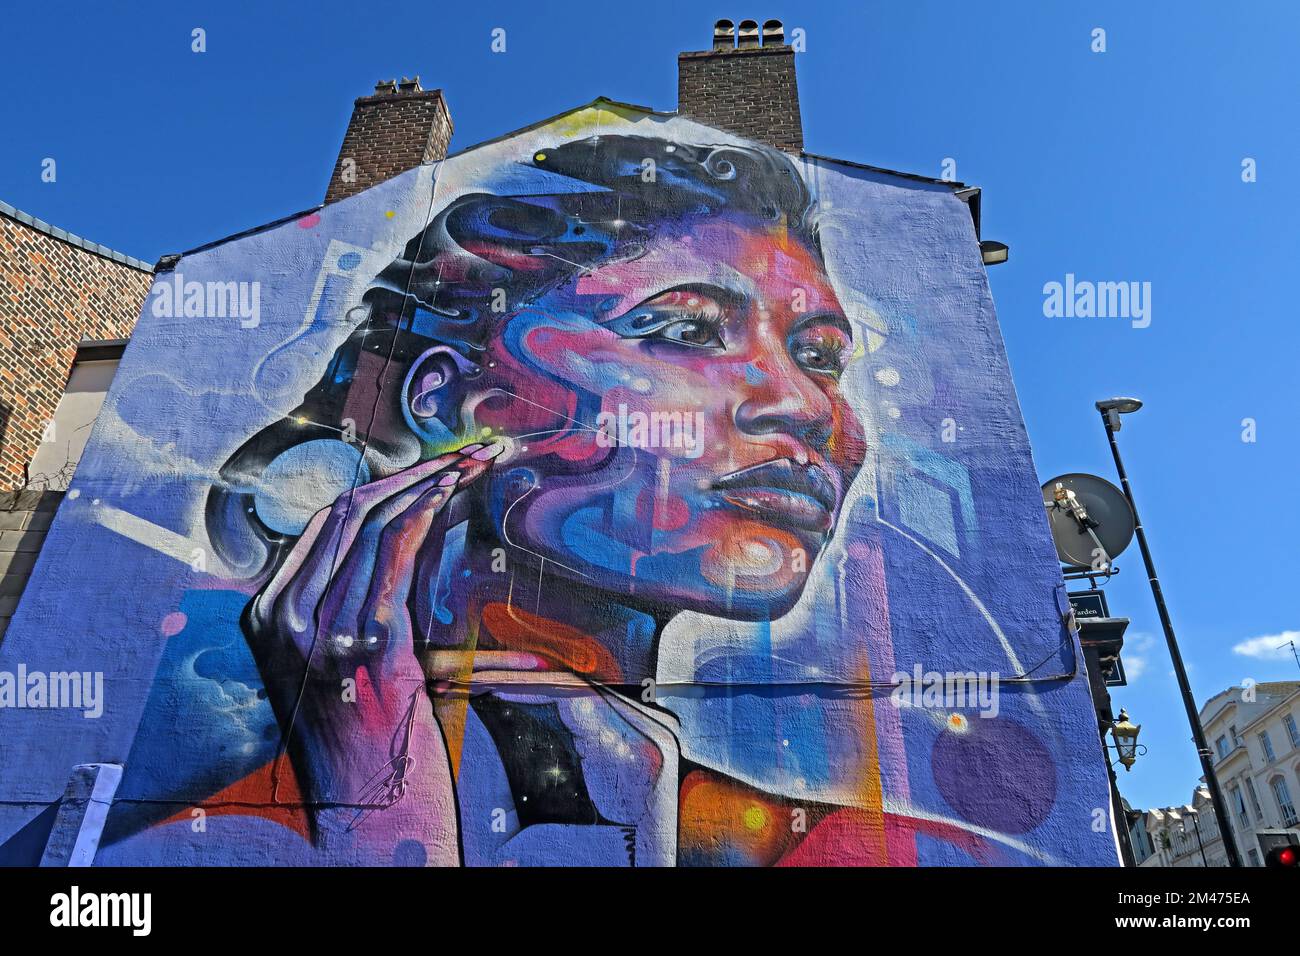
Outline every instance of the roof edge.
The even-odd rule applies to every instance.
[[[208,242],[177,254],[166,254],[160,257],[156,265],[151,271],[162,272],[171,271],[183,257],[203,252],[232,241],[250,236],[294,221],[321,210],[326,205],[322,203],[310,208],[296,212],[256,226]]]
[[[570,107],[531,123],[464,147],[441,159],[419,164],[410,169],[444,162],[545,126],[582,109],[606,106],[664,118],[679,117],[708,126],[679,111],[662,111],[638,104],[627,103],[599,95],[593,100]],[[978,235],[980,188],[965,183],[940,179],[851,161],[805,151],[796,153],[780,150],[790,156],[834,163],[913,181],[948,187],[971,206]],[[355,197],[396,177],[391,177],[356,194],[318,205],[242,231],[217,239],[181,253],[160,257],[157,266],[147,271],[170,271],[182,257],[209,250],[217,246],[270,229]],[[398,176],[410,171],[404,169]],[[425,93],[442,92],[432,90]]]
[[[0,201],[0,214],[5,216],[44,234],[83,250],[137,270],[148,273],[153,273],[153,267],[148,263],[59,228],[34,217],[1,200]]]
[[[573,106],[534,122],[465,147],[447,155],[446,159],[454,158],[484,147],[498,143],[524,133],[543,127],[579,110],[607,105],[625,110],[630,110],[653,116],[670,117],[677,115],[676,112],[658,111],[645,106],[623,102],[600,96],[591,101]]]
[[[954,180],[946,180],[908,172],[881,167],[814,153],[804,150],[800,155],[807,158],[836,163],[852,167],[934,185],[946,186],[956,191],[968,190],[973,189],[978,191],[980,187]]]

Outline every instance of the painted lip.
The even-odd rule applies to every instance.
[[[825,470],[816,465],[801,465],[790,459],[778,459],[730,473],[712,481],[711,489],[720,492],[723,500],[730,506],[790,525],[822,533],[831,530],[839,503],[839,495],[833,482]]]

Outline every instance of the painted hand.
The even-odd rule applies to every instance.
[[[314,516],[275,574],[253,601],[247,613],[248,630],[302,790],[314,813],[319,845],[356,860],[387,862],[400,850],[403,859],[455,864],[458,860],[454,795],[445,745],[425,689],[423,672],[414,652],[414,630],[425,623],[414,619],[407,601],[423,557],[440,549],[447,507],[454,494],[482,476],[501,447],[470,446],[353,490]]]

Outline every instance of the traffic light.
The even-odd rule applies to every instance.
[[[1300,869],[1300,834],[1269,834],[1270,838],[1264,854],[1264,865],[1274,869],[1283,870],[1291,870]],[[1260,843],[1265,843],[1265,835],[1260,835]]]
[[[1300,868],[1300,843],[1292,842],[1275,846],[1266,853],[1265,866],[1271,868],[1289,868],[1293,869]]]

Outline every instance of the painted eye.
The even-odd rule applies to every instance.
[[[814,373],[825,374],[837,378],[843,373],[846,363],[847,345],[830,338],[820,336],[815,339],[796,344],[792,351],[795,361],[802,367]]]
[[[836,364],[833,357],[823,348],[819,346],[803,346],[796,351],[796,358],[800,364],[810,368],[824,371],[836,368]]]
[[[725,344],[722,339],[718,328],[710,323],[695,319],[684,319],[667,323],[655,331],[651,337],[697,348],[724,348]]]
[[[717,349],[726,348],[721,331],[727,316],[728,295],[724,290],[708,289],[685,285],[658,293],[622,315],[608,322],[606,326],[621,336],[655,342],[666,342],[694,348]]]

